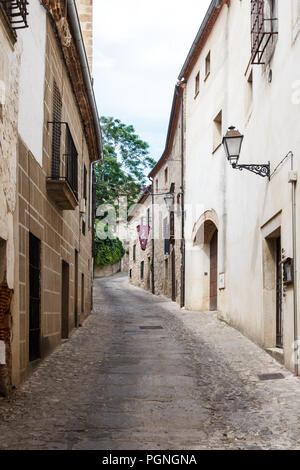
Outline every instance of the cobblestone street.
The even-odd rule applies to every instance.
[[[16,391],[11,399],[0,399],[0,449],[109,449],[113,450],[156,449],[168,450],[173,449],[300,449],[300,381],[267,354],[239,333],[218,320],[215,314],[184,311],[163,297],[154,297],[149,293],[128,285],[127,278],[118,275],[111,278],[95,281],[94,312],[77,331],[50,356],[39,365],[31,378]],[[258,374],[281,373],[284,377],[279,380],[259,380]]]

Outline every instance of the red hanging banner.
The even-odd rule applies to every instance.
[[[144,251],[146,250],[148,240],[150,232],[150,226],[146,225],[138,225],[137,228],[137,232],[138,232],[141,249]]]

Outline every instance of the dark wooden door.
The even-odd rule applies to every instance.
[[[210,245],[210,310],[212,311],[217,310],[218,287],[218,231],[216,230],[211,240]]]
[[[281,252],[281,239],[280,237],[276,239],[276,345],[279,349],[283,347],[283,331],[282,310],[282,296],[283,286],[282,275]]]
[[[175,249],[173,249],[172,252],[172,267],[171,265],[172,273],[172,301],[176,301],[176,281],[175,264]]]
[[[78,252],[79,251],[75,250],[75,274],[74,293],[74,317],[75,327],[78,327]]]
[[[69,334],[69,264],[63,261],[62,262],[62,281],[61,304],[61,337],[64,339],[68,338]]]
[[[40,273],[41,269],[40,264],[40,240],[30,233],[29,238],[29,260],[30,296],[29,300],[30,304],[29,321],[29,360],[33,361],[40,358],[40,310],[41,300],[40,277]]]

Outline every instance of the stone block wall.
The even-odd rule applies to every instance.
[[[21,381],[32,369],[29,359],[29,237],[31,232],[41,242],[40,277],[41,289],[40,326],[40,353],[43,358],[60,343],[62,336],[62,301],[67,292],[63,292],[62,262],[68,263],[69,270],[68,333],[90,313],[92,302],[92,231],[87,218],[85,236],[82,230],[82,220],[79,207],[83,194],[83,174],[84,164],[88,171],[87,186],[89,188],[89,179],[90,157],[82,123],[76,100],[68,74],[63,62],[56,38],[49,20],[47,20],[46,67],[44,109],[43,163],[41,167],[20,137],[19,141],[18,164],[18,230],[19,244],[17,248],[19,269],[18,271],[19,309],[19,364]],[[62,211],[48,195],[46,188],[46,178],[51,175],[52,150],[52,127],[48,123],[52,118],[54,80],[58,85],[62,98],[62,121],[68,122],[78,155],[78,192],[79,204],[75,210]],[[78,265],[77,276],[75,271],[76,261],[76,250],[78,254]],[[88,200],[87,215],[89,206]]]
[[[12,371],[11,354],[12,322],[17,320],[17,312],[13,311],[14,290],[16,286],[15,273],[15,243],[16,235],[14,225],[16,202],[16,183],[17,149],[18,135],[17,130],[20,63],[20,50],[19,45],[16,41],[16,37],[8,23],[0,5],[0,49],[1,53],[0,68],[0,350],[0,394],[5,395],[9,394],[11,387],[11,375]]]
[[[76,0],[76,4],[78,11],[83,36],[87,55],[88,60],[91,73],[92,73],[93,51],[93,0]]]

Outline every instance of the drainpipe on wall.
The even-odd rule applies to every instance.
[[[294,368],[294,375],[298,377],[298,336],[297,305],[297,255],[296,222],[296,194],[297,174],[294,170],[294,156],[291,151],[291,172],[289,180],[292,184],[292,223],[293,245],[293,260],[294,282],[293,296],[294,312]]]
[[[185,81],[183,78],[178,86],[180,88],[181,96],[181,188],[180,186],[181,194],[181,292],[180,305],[182,309],[185,305],[185,211],[184,174],[184,103]]]
[[[151,182],[152,188],[151,192],[152,196],[152,225],[151,229],[152,237],[152,264],[151,268],[152,276],[152,294],[155,294],[155,288],[154,269],[154,256],[155,250],[154,231],[154,180],[153,178],[149,178]]]

